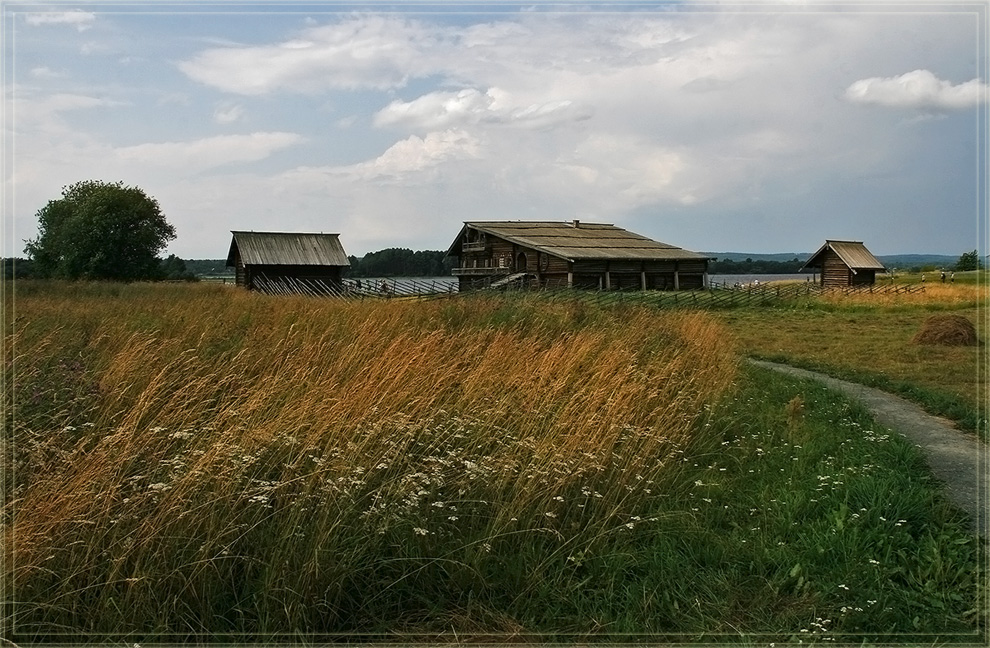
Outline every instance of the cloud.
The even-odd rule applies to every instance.
[[[107,43],[98,41],[90,41],[82,44],[80,47],[80,53],[86,56],[111,53],[112,49]]]
[[[336,88],[367,88],[386,89],[400,87],[406,83],[410,72],[415,73],[422,60],[420,42],[433,38],[418,22],[374,16],[305,29],[297,37],[274,45],[221,47],[205,50],[189,60],[180,62],[179,69],[195,81],[232,93],[246,95],[263,95],[282,90],[312,94]]]
[[[397,142],[376,158],[354,164],[338,166],[298,167],[277,175],[276,182],[305,193],[319,192],[326,193],[332,186],[338,194],[345,195],[364,192],[383,185],[415,187],[417,191],[434,191],[426,181],[439,179],[441,167],[449,162],[482,159],[482,143],[472,135],[460,130],[448,130],[428,134],[423,137],[413,135]]]
[[[519,106],[510,94],[493,87],[483,94],[479,90],[471,88],[453,92],[440,91],[429,93],[409,102],[394,101],[376,114],[373,123],[377,126],[401,126],[417,129],[435,129],[453,126],[465,126],[486,123],[512,125],[534,128],[547,128],[564,122],[582,120],[590,117],[593,111],[587,107],[579,107],[571,100],[553,100]]]
[[[300,167],[282,174],[281,178],[304,184],[323,184],[329,176],[350,182],[354,181],[419,182],[423,180],[423,174],[433,172],[447,162],[482,158],[482,143],[475,137],[461,130],[452,129],[440,132],[433,132],[421,137],[413,135],[394,144],[376,158],[353,165],[314,167]],[[349,190],[355,189],[351,184]]]
[[[35,12],[27,13],[25,17],[26,24],[34,26],[51,25],[68,25],[75,26],[77,30],[81,32],[90,28],[95,21],[96,17],[94,13],[78,10],[64,12]]]
[[[244,110],[242,106],[238,105],[228,105],[224,104],[219,106],[214,110],[213,117],[214,121],[219,124],[228,124],[233,123],[242,119],[244,115]]]
[[[448,131],[428,133],[423,139],[414,135],[393,145],[374,161],[353,167],[367,177],[398,176],[433,168],[447,161],[468,159],[480,157],[480,142],[473,136],[463,131],[447,130]]]
[[[45,66],[40,66],[31,69],[29,73],[32,77],[39,79],[56,79],[64,77],[64,73],[60,73]]]
[[[622,136],[595,134],[579,143],[570,156],[559,161],[559,168],[571,174],[575,189],[582,185],[589,194],[586,200],[593,195],[616,204],[622,211],[657,202],[664,203],[689,204],[702,199],[689,187],[690,166],[683,152],[660,145]],[[598,205],[598,209],[609,209],[604,205]]]
[[[542,16],[463,26],[447,25],[388,15],[366,14],[319,26],[307,27],[278,42],[260,45],[234,45],[209,48],[177,64],[180,70],[195,81],[228,92],[245,95],[264,95],[282,91],[311,94],[337,89],[369,89],[387,90],[405,87],[409,80],[438,76],[449,86],[471,86],[488,79],[483,85],[498,86],[500,79],[518,80],[532,89],[546,89],[542,81],[567,70],[594,75],[602,70],[652,65],[662,58],[664,49],[688,39],[688,31],[668,20],[647,18],[556,20]]]
[[[976,106],[986,101],[987,85],[975,79],[956,85],[938,78],[931,71],[920,69],[895,77],[886,78],[876,77],[859,80],[849,86],[843,95],[846,100],[855,103],[879,105],[889,107],[934,110],[958,110]]]
[[[299,143],[303,139],[299,134],[284,132],[259,132],[243,135],[223,135],[182,142],[148,143],[114,149],[114,154],[122,161],[154,167],[164,167],[194,172],[235,163],[254,162],[268,157],[274,152]]]
[[[32,126],[43,123],[49,126],[54,126],[58,115],[63,112],[96,108],[112,108],[129,105],[125,102],[111,99],[71,93],[58,93],[40,98],[31,96],[29,91],[25,91],[17,100],[18,111],[17,119],[21,127]]]

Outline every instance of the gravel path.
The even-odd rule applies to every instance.
[[[902,398],[877,389],[827,376],[823,374],[780,364],[749,359],[753,365],[799,377],[815,379],[858,400],[872,412],[877,422],[904,436],[921,448],[934,475],[944,483],[948,498],[962,510],[969,514],[973,527],[983,538],[988,538],[988,457],[988,447],[975,436],[958,431],[949,420],[929,414],[918,406]]]

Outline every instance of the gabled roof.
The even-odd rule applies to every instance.
[[[239,252],[243,265],[312,265],[349,267],[350,264],[339,240],[339,234],[274,232],[232,231],[232,239],[227,260],[227,266],[235,266],[235,251]]]
[[[460,245],[469,228],[496,236],[511,242],[570,261],[587,260],[704,260],[710,257],[668,244],[653,240],[609,224],[577,222],[511,221],[464,222],[466,223],[447,252],[448,256],[461,256]]]
[[[827,250],[832,250],[855,274],[857,270],[882,270],[886,268],[869,251],[862,242],[854,241],[826,240],[825,244],[803,265],[802,270],[809,267],[820,267],[823,263],[822,258]]]

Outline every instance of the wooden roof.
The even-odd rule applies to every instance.
[[[571,261],[588,260],[702,260],[710,257],[639,235],[610,224],[577,222],[513,221],[464,222],[466,223],[448,251],[448,255],[457,256],[461,253],[459,247],[468,229],[474,229],[538,251]]]
[[[823,257],[827,250],[832,250],[854,273],[858,270],[885,270],[884,265],[873,256],[861,241],[826,240],[825,244],[803,265],[802,270],[809,267],[822,267]]]
[[[239,252],[243,265],[308,265],[349,267],[350,263],[339,239],[339,234],[274,232],[232,231],[232,239],[227,260],[227,266],[235,266],[235,251]]]

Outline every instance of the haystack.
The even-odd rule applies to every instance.
[[[916,344],[951,346],[971,346],[979,344],[974,325],[965,317],[958,315],[933,315],[926,320],[921,330],[913,337],[912,342]]]

